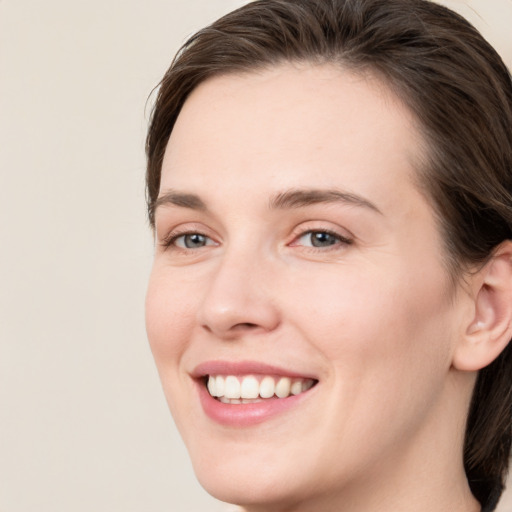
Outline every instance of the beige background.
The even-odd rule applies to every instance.
[[[145,338],[143,312],[145,285],[151,262],[151,238],[145,222],[143,183],[144,165],[143,147],[146,122],[144,102],[186,36],[221,14],[244,2],[239,0],[73,0],[0,0],[0,489],[0,512],[183,512],[216,511],[221,507],[196,484],[185,452],[169,417]],[[509,28],[512,17],[512,0],[476,0],[472,2],[448,2],[472,18],[512,64],[512,43]],[[512,504],[501,509],[512,511]]]

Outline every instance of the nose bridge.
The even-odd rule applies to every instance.
[[[249,330],[254,331],[269,331],[275,328],[279,322],[279,316],[272,290],[267,284],[271,276],[271,258],[266,258],[260,251],[239,247],[226,250],[224,254],[220,256],[214,269],[200,309],[198,321],[207,330],[220,337],[232,338]]]

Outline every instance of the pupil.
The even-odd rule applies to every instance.
[[[192,234],[186,236],[184,241],[187,248],[194,248],[201,247],[205,245],[205,238],[203,235],[197,234]]]
[[[312,245],[316,247],[322,247],[334,245],[336,242],[336,238],[332,235],[328,233],[322,232],[315,232],[317,233],[313,233],[312,241]]]

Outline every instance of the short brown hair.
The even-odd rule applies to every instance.
[[[427,144],[427,157],[418,170],[419,181],[429,197],[437,214],[445,242],[448,266],[453,276],[459,276],[465,267],[486,262],[498,244],[512,237],[512,79],[501,58],[470,23],[450,10],[427,0],[257,0],[227,15],[191,37],[180,51],[161,82],[147,137],[147,198],[150,223],[154,225],[154,207],[159,191],[162,160],[174,124],[187,97],[198,84],[215,75],[255,70],[287,62],[337,63],[354,71],[378,73],[415,115]],[[467,422],[464,455],[465,469],[472,492],[487,510],[494,510],[504,487],[511,445],[512,421],[512,348],[510,344],[496,360],[479,373]]]

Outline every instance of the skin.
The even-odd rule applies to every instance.
[[[211,494],[222,500],[243,505],[247,511],[351,511],[476,511],[480,508],[468,489],[461,460],[464,424],[476,372],[458,370],[452,365],[474,307],[470,294],[460,287],[454,289],[444,263],[443,245],[430,202],[414,184],[414,163],[421,159],[422,141],[409,110],[377,79],[328,66],[284,65],[250,74],[215,77],[201,84],[186,101],[170,138],[162,168],[161,197],[171,191],[197,196],[205,205],[164,203],[156,209],[156,252],[147,295],[147,332],[169,406],[189,451],[198,479]],[[298,405],[259,424],[241,428],[219,425],[204,414],[192,374],[197,364],[218,359],[230,361],[257,361],[282,367],[302,375],[313,375],[319,382]],[[298,206],[268,207],[277,194],[299,190],[337,191],[357,196],[360,202],[333,200]],[[314,247],[311,232],[330,232],[333,245]],[[206,243],[186,249],[183,233],[201,233]]]

